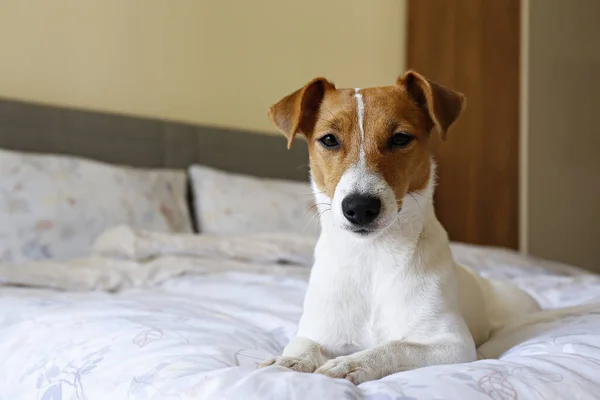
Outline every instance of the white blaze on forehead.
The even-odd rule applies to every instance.
[[[358,129],[360,133],[359,154],[359,158],[356,163],[352,164],[342,175],[336,187],[333,197],[329,203],[332,213],[327,218],[332,218],[338,226],[348,226],[348,222],[343,212],[342,202],[349,194],[359,194],[377,197],[382,201],[382,211],[376,222],[376,226],[382,226],[390,223],[397,212],[398,207],[394,192],[382,175],[372,168],[367,165],[365,150],[365,109],[364,96],[357,87],[354,91],[354,96],[356,100],[357,108]],[[317,198],[318,201],[325,200]]]
[[[364,164],[365,160],[364,144],[365,140],[364,121],[364,100],[362,95],[360,92],[360,88],[355,88],[355,97],[357,101],[357,106],[358,124],[361,136],[360,146],[359,159],[360,164]]]
[[[384,179],[377,172],[370,169],[366,162],[365,145],[365,129],[364,118],[365,108],[364,97],[359,88],[354,88],[354,95],[357,105],[358,130],[360,134],[359,149],[359,158],[357,162],[349,167],[342,176],[336,188],[334,198],[342,198],[351,193],[358,193],[379,196],[388,186]]]

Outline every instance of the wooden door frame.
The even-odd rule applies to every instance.
[[[446,143],[434,138],[434,152],[438,161],[438,185],[435,197],[436,211],[440,220],[449,233],[451,240],[478,244],[502,246],[517,249],[519,242],[519,160],[520,0],[408,0],[407,67],[415,69],[429,78],[462,92],[467,96],[467,108],[456,124],[450,131]]]

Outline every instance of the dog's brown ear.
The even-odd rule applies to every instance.
[[[321,103],[327,90],[335,89],[335,86],[324,78],[315,78],[300,89],[288,95],[272,106],[269,110],[269,117],[272,122],[288,139],[288,148],[290,148],[296,134],[300,133],[308,137],[314,128]]]
[[[463,94],[448,88],[435,82],[431,81],[414,71],[409,71],[397,80],[397,84],[403,86],[412,98],[416,101],[418,105],[426,109],[433,125],[437,129],[443,140],[445,140],[447,131],[459,116],[466,106],[466,99]]]

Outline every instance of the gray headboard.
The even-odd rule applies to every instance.
[[[295,180],[308,180],[308,159],[306,142],[299,141],[288,151],[283,137],[245,132],[206,126],[198,126],[161,120],[107,114],[0,99],[0,148],[25,151],[79,156],[116,164],[150,168],[185,168],[192,164],[197,163],[229,171],[259,176]]]

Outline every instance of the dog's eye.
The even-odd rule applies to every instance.
[[[394,147],[405,147],[413,141],[414,137],[414,136],[408,133],[404,132],[398,132],[393,135],[391,139],[391,146]]]
[[[319,142],[324,146],[328,148],[334,148],[339,146],[339,143],[336,138],[333,134],[327,134],[319,139]]]

